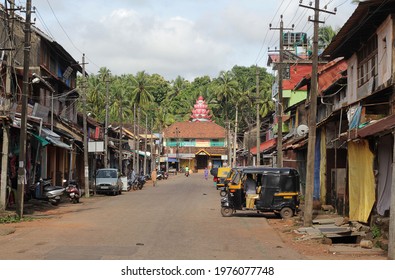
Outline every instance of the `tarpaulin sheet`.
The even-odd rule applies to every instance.
[[[374,157],[372,152],[370,151],[368,141],[366,140],[361,140],[357,142],[351,141],[348,144],[349,184],[349,218],[353,221],[358,221],[366,223],[367,221],[375,201],[375,191],[374,187],[375,185],[373,169],[373,161]]]
[[[379,171],[378,175],[377,198],[377,211],[380,215],[384,215],[386,210],[389,210],[390,206],[391,189],[392,181],[392,152],[393,144],[392,135],[387,135],[380,138],[378,145],[378,167]]]
[[[320,201],[322,204],[326,204],[326,160],[327,162],[326,153],[326,129],[322,129],[321,132],[321,141],[320,145],[321,153],[320,151],[321,156],[320,169]]]
[[[313,198],[317,200],[321,199],[320,198],[320,174],[321,150],[320,146],[321,140],[321,135],[320,130],[317,130],[316,136],[315,151],[314,171],[314,185]]]

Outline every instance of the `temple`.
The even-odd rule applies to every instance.
[[[200,97],[196,100],[195,106],[194,104],[194,109],[192,110],[191,119],[192,122],[205,122],[209,121],[209,122],[213,121],[211,119],[212,115],[208,114],[210,113],[210,109],[209,111],[208,106],[202,96],[198,96]]]

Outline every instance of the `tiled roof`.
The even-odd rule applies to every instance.
[[[192,139],[190,138],[199,139],[222,139],[226,137],[226,129],[217,124],[213,122],[191,122],[187,121],[185,122],[178,122],[173,124],[164,130],[163,134],[165,138],[181,138]],[[178,135],[177,136],[176,127],[178,131]]]
[[[227,154],[227,148],[221,147],[180,147],[179,149],[179,153],[191,154],[195,154],[203,150],[204,151],[211,155],[223,155]]]
[[[347,70],[347,62],[342,58],[338,58],[318,68],[318,95],[322,95],[336,82],[343,77],[343,72]],[[303,77],[300,81],[295,87],[295,89],[310,83],[311,77],[311,73]]]

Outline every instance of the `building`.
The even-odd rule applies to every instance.
[[[211,166],[222,166],[226,164],[228,160],[227,155],[228,154],[226,137],[227,133],[225,129],[211,120],[207,105],[205,103],[203,97],[199,97],[192,111],[191,121],[179,122],[174,123],[163,131],[163,148],[161,160],[161,165],[179,170],[188,166],[195,171]]]

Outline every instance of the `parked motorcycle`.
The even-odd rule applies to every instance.
[[[137,190],[138,188],[138,178],[136,176],[132,179],[129,179],[128,181],[128,185],[132,188],[130,189]]]
[[[60,186],[52,186],[51,182],[51,178],[48,178],[44,179],[40,178],[35,184],[30,187],[30,196],[35,199],[48,201],[53,205],[58,205],[65,190],[65,188]]]
[[[138,176],[137,181],[137,187],[140,191],[141,190],[146,182],[146,176],[142,175],[143,176]]]
[[[80,195],[80,190],[78,185],[76,181],[74,180],[69,180],[71,181],[64,180],[65,184],[65,189],[67,196],[73,204],[75,203],[79,203]]]

